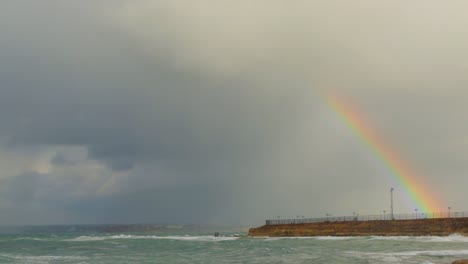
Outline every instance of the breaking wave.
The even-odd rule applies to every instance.
[[[58,256],[48,255],[36,256],[20,255],[1,254],[0,259],[3,258],[9,260],[13,260],[26,261],[26,263],[45,263],[69,261],[80,261],[88,259],[87,257],[83,256]]]
[[[353,251],[349,251],[346,253],[353,255],[368,256],[372,256],[380,258],[388,258],[402,256],[464,256],[468,255],[468,250],[462,249],[464,250],[439,250],[407,251],[399,252],[383,253],[363,252]]]
[[[468,237],[457,234],[452,234],[454,235],[446,236],[387,236],[374,236],[370,237],[370,240],[386,240],[405,241],[426,242],[432,242],[441,243],[445,242],[460,243],[468,243]]]
[[[240,237],[226,237],[204,236],[153,236],[149,235],[145,236],[139,235],[129,235],[119,234],[121,235],[105,236],[82,236],[70,239],[64,241],[75,242],[100,241],[104,240],[127,239],[147,239],[168,240],[192,241],[212,242],[237,240]]]
[[[386,241],[384,240],[393,241],[407,241],[429,243],[443,243],[447,242],[452,243],[468,243],[468,236],[464,236],[459,234],[454,234],[449,236],[370,236],[366,237],[360,236],[322,236],[300,237],[257,237],[260,239],[264,239],[267,241],[274,241],[288,239],[304,239],[321,240],[328,241],[326,240],[335,241],[360,240],[381,241]]]

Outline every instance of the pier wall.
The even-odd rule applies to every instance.
[[[265,225],[257,228],[251,228],[249,231],[249,236],[263,236],[286,237],[313,236],[368,236],[372,235],[381,236],[445,236],[456,233],[463,235],[468,236],[468,217],[462,218],[447,218],[425,219],[401,220],[387,220],[365,221],[329,222],[294,224]]]

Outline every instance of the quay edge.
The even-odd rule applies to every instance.
[[[453,234],[458,234],[468,236],[468,216],[461,218],[447,218],[425,219],[401,220],[386,220],[364,221],[326,222],[295,224],[288,224],[266,225],[249,229],[248,236],[255,237],[265,236],[276,237],[290,237],[313,236],[447,236]]]

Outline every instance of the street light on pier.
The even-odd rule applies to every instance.
[[[413,210],[415,210],[415,219],[418,219],[418,209],[417,208]]]
[[[354,221],[358,221],[359,217],[359,213],[355,212],[353,212],[353,219]]]
[[[383,219],[386,220],[386,210],[383,210]]]
[[[391,220],[394,220],[394,216],[393,205],[393,193],[394,189],[392,186],[390,190],[391,199],[391,203],[390,207],[391,211]]]
[[[448,210],[448,218],[450,218],[451,208],[449,205]]]

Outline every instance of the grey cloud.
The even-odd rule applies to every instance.
[[[53,165],[58,165],[71,166],[78,165],[85,162],[87,158],[87,149],[83,148],[84,147],[72,146],[65,146],[67,147],[62,147],[57,150],[54,156],[50,159],[50,163]]]
[[[468,37],[462,32],[464,3],[441,4],[436,1],[424,1],[425,10],[403,1],[388,3],[369,1],[321,1],[288,3],[281,1],[234,2],[230,1],[82,1],[74,3],[48,0],[39,4],[32,1],[0,3],[0,151],[7,153],[11,150],[41,146],[45,149],[66,148],[51,155],[51,172],[2,176],[4,209],[20,217],[42,209],[65,221],[91,222],[120,221],[124,222],[165,221],[259,223],[266,217],[305,215],[318,216],[332,211],[345,214],[357,210],[380,212],[388,203],[382,195],[392,183],[391,175],[326,105],[319,91],[332,88],[347,95],[367,113],[371,123],[435,185],[441,186],[441,194],[456,207],[463,207],[460,187],[446,185],[444,174],[453,175],[453,181],[464,182],[467,125],[464,119],[467,80],[463,70],[467,66],[465,46]],[[94,162],[106,165],[108,170],[96,172],[88,168]],[[14,204],[26,204],[34,200],[34,206],[19,212]],[[68,148],[79,147],[87,156],[76,156]],[[43,222],[52,222],[44,215]]]
[[[71,161],[62,155],[61,154],[57,154],[51,159],[51,163],[54,165],[74,165],[75,163]]]

